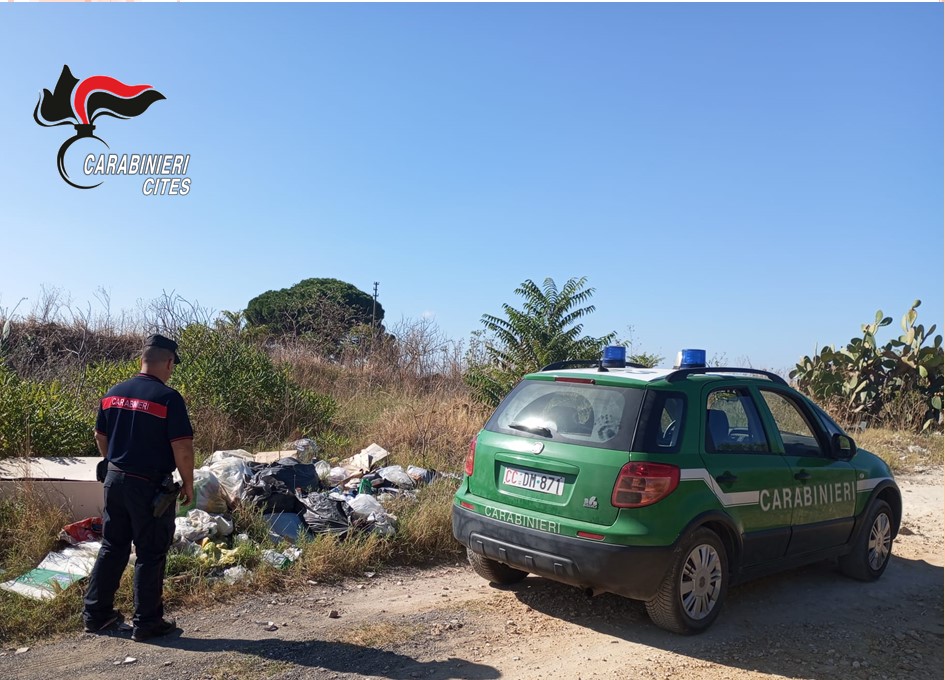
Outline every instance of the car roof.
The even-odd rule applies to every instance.
[[[612,367],[604,369],[592,366],[588,367],[548,370],[532,374],[528,377],[545,376],[552,376],[614,380],[621,382],[628,381],[650,384],[659,382],[676,383],[690,376],[701,378],[705,380],[719,380],[725,378],[733,378],[758,382],[786,384],[782,377],[772,373],[755,369],[735,367],[716,367],[679,369],[675,368]]]

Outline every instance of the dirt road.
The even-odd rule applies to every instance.
[[[894,544],[894,556],[882,580],[869,584],[848,580],[826,562],[733,588],[719,621],[704,635],[680,638],[652,626],[641,604],[608,595],[590,598],[575,589],[532,576],[510,589],[492,588],[463,564],[354,577],[340,585],[313,584],[296,592],[250,598],[198,611],[175,612],[183,630],[155,644],[133,643],[128,628],[100,636],[78,633],[0,656],[0,677],[45,680],[128,679],[320,678],[444,679],[539,678],[822,678],[942,678],[943,660],[943,471],[939,468],[897,478],[904,495],[904,528]]]

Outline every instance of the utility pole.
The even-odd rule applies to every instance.
[[[373,284],[374,288],[372,310],[372,320],[371,324],[372,332],[372,337],[373,337],[375,325],[376,309],[378,293],[378,287],[379,283],[375,281]]]

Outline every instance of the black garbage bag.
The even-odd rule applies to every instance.
[[[313,463],[302,463],[294,457],[283,458],[256,472],[254,477],[273,477],[279,480],[291,491],[298,489],[305,491],[317,491],[321,489],[321,483]]]
[[[316,533],[330,533],[343,536],[347,533],[351,526],[347,511],[347,503],[333,500],[323,493],[314,492],[306,495],[299,496],[298,500],[305,507],[303,519],[311,532]]]
[[[264,475],[265,470],[255,474],[249,483],[245,486],[241,497],[243,502],[251,504],[257,507],[261,507],[264,513],[277,513],[282,512],[299,513],[304,508],[297,497],[282,481],[271,475]]]

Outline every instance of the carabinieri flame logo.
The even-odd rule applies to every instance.
[[[57,159],[59,172],[64,181],[75,188],[90,189],[99,186],[102,182],[89,186],[82,186],[71,180],[65,167],[65,153],[75,141],[84,138],[93,138],[109,147],[102,139],[93,134],[95,119],[101,116],[110,116],[122,119],[128,119],[141,115],[156,101],[166,97],[150,85],[127,85],[114,78],[106,76],[93,76],[80,80],[74,77],[68,66],[65,65],[53,92],[44,89],[34,111],[34,119],[40,126],[49,127],[72,124],[77,134],[70,138],[60,147]]]

